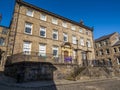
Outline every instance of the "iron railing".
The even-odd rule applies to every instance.
[[[58,55],[56,56],[52,54],[47,54],[49,53],[45,54],[40,54],[37,52],[31,52],[26,54],[24,53],[15,54],[11,56],[8,56],[7,59],[7,63],[10,64],[14,63],[27,61],[27,62],[31,61],[32,62],[48,62],[58,64],[62,63],[61,64],[63,63],[66,64],[77,64],[77,60],[76,57],[69,56],[65,58],[64,57],[63,55]]]

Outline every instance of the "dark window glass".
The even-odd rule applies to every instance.
[[[40,36],[44,36],[43,37],[45,36],[45,31],[40,31]]]
[[[31,35],[31,28],[27,27],[26,26],[25,31],[26,33],[30,33]]]
[[[53,50],[53,56],[56,56],[57,54],[57,50]]]
[[[53,34],[53,39],[57,39],[57,34]]]
[[[0,46],[4,46],[5,42],[5,39],[4,38],[0,38]]]

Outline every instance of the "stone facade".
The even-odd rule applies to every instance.
[[[119,63],[116,61],[119,61],[117,57],[119,57],[120,55],[120,49],[119,51],[120,46],[119,41],[120,43],[119,35],[120,34],[116,32],[105,36],[103,36],[95,40],[95,52],[96,60],[100,60],[101,63],[107,66],[115,66],[113,67],[119,66]]]
[[[23,47],[24,42],[28,42],[31,44],[30,55],[32,55],[32,51],[34,53],[38,52],[39,54],[39,45],[41,44],[46,46],[46,56],[50,56],[53,55],[53,51],[52,49],[53,47],[57,47],[58,51],[58,55],[57,57],[61,58],[62,61],[60,62],[64,63],[64,61],[65,57],[71,57],[73,62],[77,61],[76,62],[81,65],[83,64],[83,57],[86,61],[86,59],[90,60],[94,60],[95,58],[94,52],[93,37],[93,29],[82,24],[83,23],[78,23],[76,22],[61,16],[55,14],[37,7],[29,4],[23,1],[19,0],[17,0],[15,7],[10,31],[8,53],[7,53],[10,57],[12,54],[12,56],[17,54],[24,53],[23,51],[24,45]],[[32,28],[31,29],[31,33],[29,34],[27,33],[26,35],[25,31],[25,27],[26,23],[30,23]],[[46,33],[45,31],[46,37],[41,37],[40,34],[40,27],[44,27],[46,31]],[[56,30],[58,33],[58,39],[56,40],[53,39],[53,30]],[[68,40],[65,42],[63,41],[64,39],[63,35],[64,33],[68,35],[67,36]],[[43,14],[46,20],[41,20],[40,16]],[[56,24],[52,22],[53,18],[57,19],[57,24]],[[31,14],[32,12],[32,16],[28,15],[27,16],[27,12],[29,9]],[[63,26],[63,22],[65,22],[67,26]],[[83,41],[80,41],[80,38],[83,38]],[[73,42],[73,36],[75,37]],[[83,45],[80,44],[83,43]],[[65,55],[66,52],[66,56]],[[84,56],[83,54],[84,52]],[[76,61],[73,61],[74,60]]]
[[[2,26],[0,26],[0,66],[3,67],[5,63],[6,62],[4,62],[6,58],[7,48],[8,42],[9,28]]]

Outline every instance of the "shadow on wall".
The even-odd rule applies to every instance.
[[[15,78],[17,81],[17,83],[29,82],[34,81],[50,81],[52,85],[52,90],[57,90],[56,87],[56,86],[53,79],[54,77],[54,76],[53,72],[58,69],[51,63],[47,62],[35,62],[31,61],[27,62],[29,61],[25,61],[23,62],[19,62],[11,64],[6,64],[5,67],[5,75]]]

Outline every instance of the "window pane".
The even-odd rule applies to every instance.
[[[58,20],[56,18],[52,18],[52,23],[54,24],[58,24]]]
[[[25,26],[25,33],[30,34],[32,34],[32,24],[30,23],[26,23]]]
[[[64,33],[63,34],[64,43],[65,42],[69,41],[68,40],[68,35]]]
[[[58,47],[53,47],[53,56],[58,57]]]
[[[0,38],[0,46],[4,46],[5,44],[5,39],[4,38]]]
[[[42,44],[40,44],[39,47],[39,55],[42,56],[46,56],[46,45]]]
[[[28,9],[26,13],[26,15],[31,16],[33,16],[33,10]]]
[[[46,15],[45,14],[41,14],[40,17],[41,20],[46,21]]]
[[[24,54],[28,54],[28,56],[31,52],[31,43],[29,42],[24,42],[23,45],[23,50]]]
[[[72,40],[73,44],[77,44],[77,41],[75,40],[77,40],[75,36],[72,37],[73,42]]]
[[[40,36],[42,37],[46,37],[46,28],[44,27],[40,27]]]

